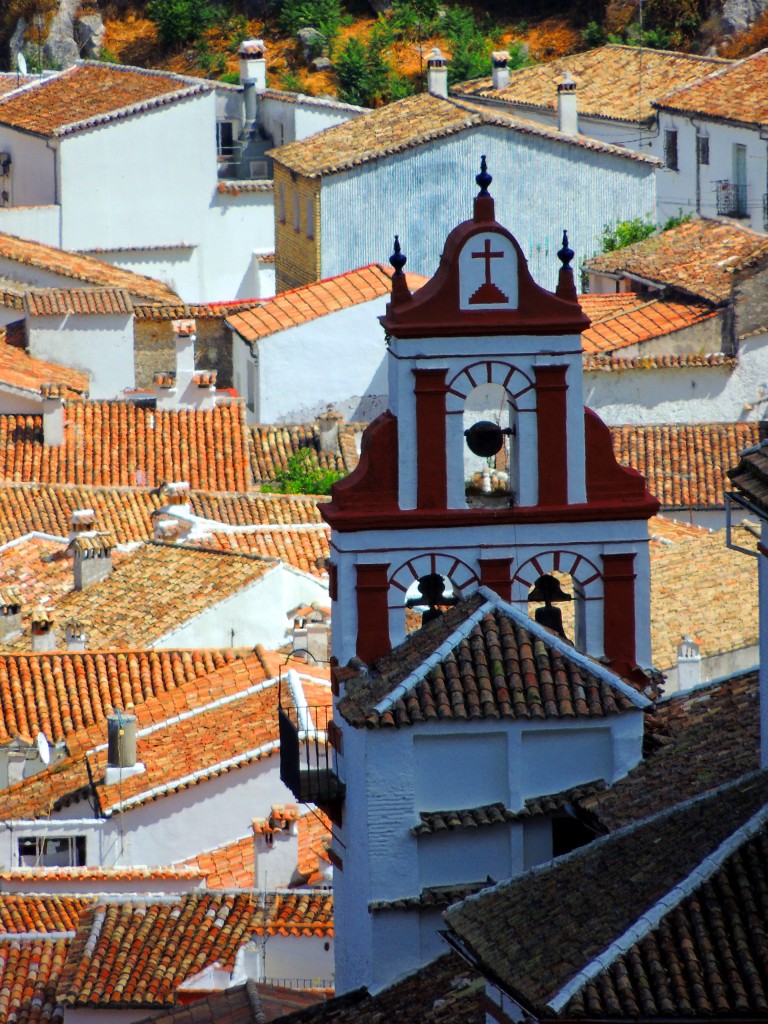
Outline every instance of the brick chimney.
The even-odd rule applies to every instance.
[[[508,50],[493,51],[491,55],[492,67],[492,85],[494,90],[501,90],[506,88],[509,84],[510,78],[508,64],[510,57]]]
[[[448,94],[447,71],[447,60],[438,47],[434,47],[430,52],[427,58],[427,90],[430,94],[440,97],[447,98]]]
[[[579,134],[576,90],[577,86],[570,73],[566,70],[563,76],[563,81],[557,85],[557,100],[558,130],[562,133],[568,135],[575,135]]]
[[[21,613],[22,603],[20,591],[15,587],[0,588],[0,642],[4,642],[22,631],[22,618]]]
[[[31,618],[31,649],[33,653],[40,653],[57,650],[57,642],[54,615],[41,605],[33,611]]]
[[[42,401],[43,439],[45,446],[61,446],[64,442],[64,407],[63,386],[51,383],[43,385],[41,389]]]
[[[112,544],[110,538],[102,533],[76,536],[69,544],[67,550],[73,557],[74,565],[74,590],[81,591],[96,583],[103,581],[111,575],[112,569]]]

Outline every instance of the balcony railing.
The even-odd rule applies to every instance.
[[[280,756],[280,769],[281,779],[300,803],[315,803],[322,806],[339,804],[344,797],[345,787],[337,775],[333,765],[334,752],[328,741],[327,729],[332,715],[332,709],[326,706],[297,708],[281,706],[279,710]]]
[[[742,184],[736,184],[726,180],[715,181],[716,191],[716,208],[718,215],[737,217],[747,217],[747,186]]]

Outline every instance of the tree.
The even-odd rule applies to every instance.
[[[159,38],[166,48],[178,48],[198,40],[207,29],[212,27],[222,16],[222,9],[206,0],[149,0],[146,10],[147,16],[155,25]]]
[[[656,229],[654,224],[639,218],[617,222],[614,226],[605,225],[602,236],[602,253],[608,253],[643,240],[653,234]]]
[[[356,38],[350,39],[338,55],[335,64],[339,85],[339,97],[342,101],[365,106],[376,106],[408,95],[412,91],[409,83],[395,72],[385,52],[391,41],[391,34],[386,20],[380,17],[374,26],[366,45]]]
[[[288,458],[285,470],[280,470],[275,474],[276,478],[275,491],[279,493],[323,495],[330,494],[332,485],[341,478],[341,474],[332,469],[323,469],[318,465],[316,452],[312,448],[304,447]]]

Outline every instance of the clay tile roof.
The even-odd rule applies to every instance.
[[[284,292],[258,306],[231,314],[227,318],[227,324],[246,341],[251,343],[280,331],[312,321],[324,315],[390,294],[392,269],[379,264],[370,265]],[[407,274],[408,285],[414,291],[426,282],[426,278],[415,274]]]
[[[71,314],[85,315],[96,314],[132,314],[133,307],[130,293],[126,289],[112,288],[72,289],[57,289],[52,288],[43,290],[30,290],[25,293],[25,310],[29,316],[65,316]]]
[[[6,234],[0,234],[0,257],[10,262],[51,272],[60,278],[70,279],[81,284],[109,289],[125,290],[130,296],[149,302],[179,303],[178,296],[166,285],[147,277],[125,270],[89,256],[56,248],[42,243]],[[28,273],[21,271],[20,280],[25,286],[28,279]]]
[[[619,373],[630,370],[683,369],[695,368],[716,369],[725,369],[728,373],[734,370],[738,362],[737,358],[718,353],[682,353],[677,355],[643,355],[632,357],[619,357],[609,354],[599,354],[585,355],[583,359],[584,372],[614,372]]]
[[[230,1024],[264,1024],[309,1007],[326,1002],[326,992],[312,989],[306,990],[283,988],[249,980],[245,983],[228,988],[205,997],[197,998],[189,1004],[181,1004],[152,1018],[158,1024]]]
[[[475,80],[455,87],[451,94],[487,99],[506,104],[555,111],[557,99],[556,87],[567,70],[576,81],[579,115],[635,122],[647,122],[655,115],[650,104],[672,88],[686,85],[731,64],[723,59],[612,44],[511,72],[509,85],[501,90],[493,90],[491,78]]]
[[[254,840],[252,834],[243,838],[188,859],[184,864],[206,875],[206,887],[213,889],[254,888]]]
[[[319,504],[331,499],[322,497],[255,493],[247,494],[206,493],[197,491],[192,497],[193,511],[198,515],[233,526],[250,526],[255,525],[288,526],[302,524],[323,524],[318,509]]]
[[[571,1018],[569,1001],[590,979],[585,970],[593,963],[593,978],[619,954],[633,958],[633,945],[651,935],[649,955],[628,977],[620,971],[621,1003],[606,1012],[597,1004],[597,1016],[619,1017],[635,996],[640,1001],[635,1012],[641,1018],[713,1017],[765,1012],[766,963],[761,946],[765,925],[763,912],[749,913],[765,887],[766,802],[768,798],[768,775],[762,772],[597,841],[545,867],[488,890],[448,910],[444,919],[473,958],[506,992],[516,992],[536,1016]],[[726,889],[718,899],[709,887],[721,876]],[[663,952],[653,938],[657,922],[663,928]],[[747,951],[746,934],[756,938],[756,955]],[[735,863],[726,844],[733,837],[738,846]],[[740,905],[751,924],[741,924]],[[731,866],[727,879],[718,873]],[[603,995],[610,1001],[610,984]],[[594,890],[599,879],[599,899]]]
[[[579,299],[580,305],[591,321],[591,325],[582,335],[582,347],[585,354],[608,353],[655,338],[662,337],[697,324],[716,315],[710,307],[701,303],[673,301],[657,298],[649,299],[632,292],[616,295],[581,295]]]
[[[738,462],[740,451],[759,442],[760,432],[759,423],[732,422],[725,423],[669,424],[652,426],[628,425],[610,427],[615,455],[620,462],[637,470],[646,478],[649,491],[658,498],[665,509],[720,509],[724,507],[724,492],[727,484],[726,472]]]
[[[57,1004],[55,995],[69,946],[69,940],[65,938],[4,938],[0,939],[0,1018],[15,1024],[50,1024],[61,1021],[62,1013]]]
[[[274,183],[272,179],[262,179],[258,180],[249,180],[245,181],[241,180],[219,180],[217,187],[217,192],[236,196],[242,193],[271,192],[274,188]]]
[[[0,934],[6,935],[23,934],[35,932],[44,933],[72,932],[76,929],[82,913],[94,904],[93,897],[83,896],[65,896],[14,894],[3,893],[0,899]]]
[[[0,124],[48,137],[58,136],[152,109],[209,90],[211,85],[201,80],[98,62],[82,62],[59,74],[36,81],[34,85],[0,99]]]
[[[743,496],[760,510],[768,512],[768,445],[765,440],[754,437],[751,443],[747,441],[744,448],[733,461],[726,474],[730,480],[730,489]]]
[[[256,934],[264,933],[265,911],[259,898],[249,893],[209,892],[162,900],[109,900],[94,906],[83,916],[70,950],[57,992],[58,1001],[65,1007],[159,1007],[173,1004],[178,985],[213,964],[231,972],[239,948]],[[300,935],[332,935],[332,895],[304,890],[299,893],[267,893],[266,919],[267,934]]]
[[[372,727],[398,727],[428,721],[498,719],[546,720],[606,717],[646,704],[646,699],[627,685],[506,604],[477,593],[411,635],[393,651],[374,662],[369,675],[347,683],[347,695],[338,703],[339,711],[352,725]]]
[[[245,417],[242,402],[223,403],[204,411],[178,410],[162,411],[129,402],[72,402],[64,405],[65,435],[63,446],[44,445],[41,416],[0,415],[0,480],[48,484],[82,484],[94,486],[156,486],[166,479],[188,479],[193,489],[246,491],[249,485],[249,469],[245,438]]]
[[[308,448],[311,452],[311,463],[321,470],[329,469],[345,476],[357,466],[358,456],[355,435],[362,425],[346,424],[340,426],[337,446],[329,451],[321,448],[317,424],[251,424],[249,428],[249,447],[252,477],[258,485],[275,484],[278,472],[286,471],[289,458],[301,449]]]
[[[145,866],[136,865],[121,867],[87,866],[61,867],[29,867],[0,871],[0,881],[25,883],[31,887],[52,882],[84,882],[99,883],[119,881],[185,880],[193,882],[206,878],[204,874],[196,868],[186,865],[162,866]]]
[[[0,96],[6,94],[35,81],[35,76],[23,76],[15,72],[2,72],[0,75]]]
[[[56,652],[41,654],[0,654],[0,744],[7,744],[17,737],[30,744],[41,731],[52,745],[72,732],[104,723],[107,714],[116,708],[138,710],[149,698],[166,696],[185,684],[201,679],[242,658],[245,652],[237,649],[211,650],[162,650]]]
[[[703,113],[708,118],[715,118],[752,125],[761,125],[768,122],[768,89],[763,87],[768,69],[768,50],[761,51],[723,68],[715,69],[699,81],[690,83],[681,88],[665,90],[666,95],[656,96],[654,105],[662,109],[696,114]]]
[[[729,222],[700,218],[688,222],[618,250],[587,260],[585,266],[590,272],[613,275],[631,275],[718,304],[726,302],[730,298],[733,280],[732,273],[760,262],[768,253],[768,241],[766,236]]]
[[[199,541],[200,546],[252,555],[263,558],[278,558],[297,569],[324,579],[328,578],[328,563],[330,559],[329,537],[331,531],[326,527],[306,529],[285,529],[265,530],[259,527],[247,532],[214,532]]]
[[[26,340],[26,330],[24,320],[0,327],[0,388],[11,388],[37,393],[48,383],[54,381],[61,385],[65,397],[72,397],[86,393],[89,385],[89,374],[33,357],[25,350]]]

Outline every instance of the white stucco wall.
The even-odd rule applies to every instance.
[[[11,155],[10,175],[0,180],[3,189],[10,193],[8,207],[47,206],[59,202],[55,169],[58,140],[48,140],[4,126],[0,126],[0,151]],[[6,231],[0,218],[0,231]]]
[[[40,396],[22,392],[4,385],[0,385],[0,414],[31,415],[40,415],[42,411],[42,401]]]
[[[272,95],[258,97],[258,118],[260,126],[273,142],[276,147],[298,140],[332,126],[346,121],[364,112],[364,109],[331,101],[319,101],[289,93],[285,99]]]
[[[48,317],[27,317],[27,328],[29,351],[33,356],[90,373],[89,397],[93,400],[115,399],[124,389],[135,387],[133,339],[133,314],[107,315],[79,315],[71,313],[64,316]]]
[[[279,985],[281,981],[301,979],[316,981],[328,981],[334,979],[334,937],[315,936],[269,935],[264,943],[264,976],[267,981]]]
[[[43,243],[55,247],[60,245],[61,229],[61,207],[57,205],[42,205],[40,206],[10,207],[0,207],[0,233],[14,235]]]
[[[554,290],[560,265],[557,255],[564,227],[568,229],[570,245],[576,254],[575,264],[599,250],[604,225],[621,213],[621,219],[653,216],[656,204],[654,166],[592,150],[489,126],[474,129],[324,178],[321,201],[321,277],[331,276],[367,263],[389,259],[396,232],[407,256],[409,270],[431,276],[436,271],[445,236],[460,222],[470,217],[480,156],[485,152],[494,181],[489,190],[496,200],[496,219],[510,229],[522,247],[535,281]],[[348,210],[365,209],[365,217],[349,218]]]
[[[196,301],[224,301],[272,294],[274,289],[265,291],[259,277],[257,256],[273,253],[275,245],[273,191],[243,192],[238,195],[232,195],[214,190],[208,203],[201,213],[202,241],[200,251],[200,286]]]

